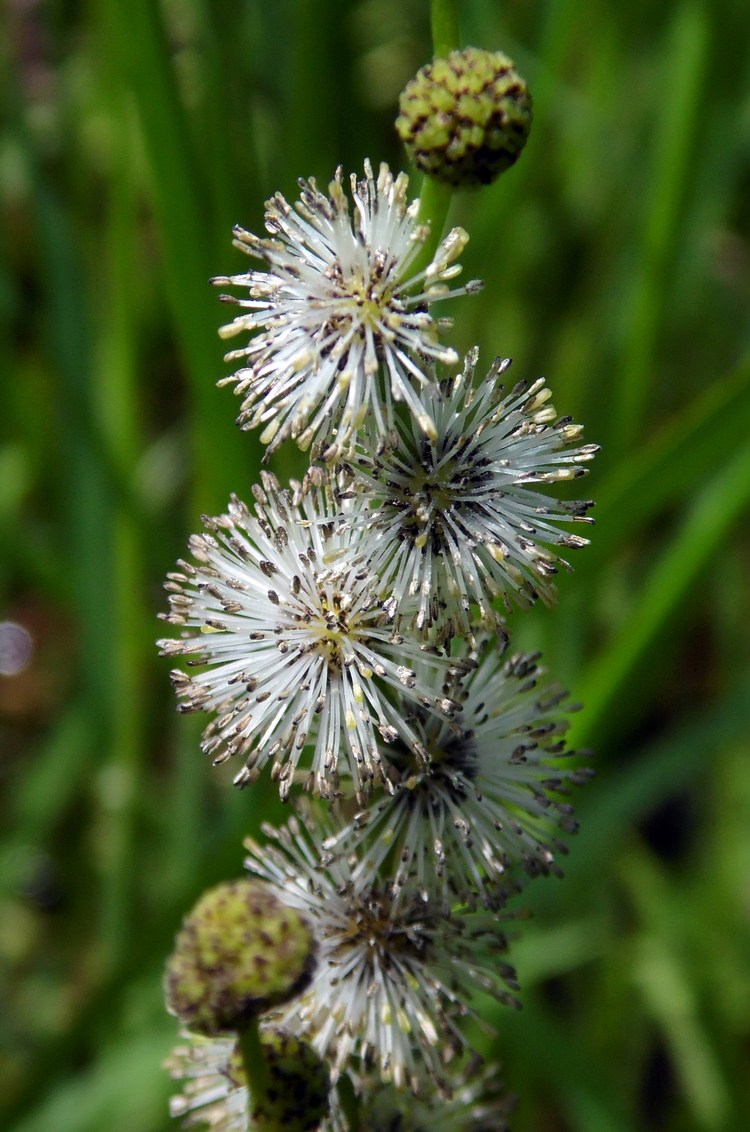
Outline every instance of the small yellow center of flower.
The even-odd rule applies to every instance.
[[[328,270],[327,275],[331,282],[331,298],[337,309],[337,313],[329,322],[332,328],[335,323],[340,330],[342,323],[373,331],[388,325],[392,316],[396,313],[391,306],[394,288],[385,271],[385,258],[378,251],[368,263],[368,269],[364,273],[359,267],[346,273],[338,261],[334,262]]]
[[[347,644],[357,633],[357,615],[350,616],[351,597],[347,594],[323,588],[318,591],[318,604],[314,618],[309,626],[314,643],[314,648],[325,660],[331,674],[339,674],[343,667]]]

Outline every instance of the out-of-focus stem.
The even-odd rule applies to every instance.
[[[422,184],[418,217],[420,222],[430,225],[430,236],[414,264],[414,271],[422,270],[429,265],[441,238],[450,206],[452,191],[450,186],[436,182],[430,176],[425,176]],[[431,28],[433,44],[433,53],[435,57],[445,57],[460,46],[458,11],[458,0],[431,0]]]
[[[459,5],[458,0],[431,0],[431,28],[433,44],[433,52],[435,57],[446,56],[452,51],[458,48],[460,44],[458,10]]]
[[[270,1083],[270,1074],[260,1038],[258,1019],[251,1019],[243,1030],[238,1033],[239,1046],[248,1087],[248,1118],[251,1122],[251,1127],[259,1132],[282,1132],[279,1122],[266,1114],[268,1107],[265,1103]]]

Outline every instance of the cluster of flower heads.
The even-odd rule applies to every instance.
[[[477,991],[515,1005],[515,975],[504,961],[506,902],[530,877],[558,873],[565,835],[576,830],[569,790],[587,777],[566,745],[567,694],[546,680],[537,656],[512,653],[506,619],[513,608],[554,600],[553,575],[568,564],[560,553],[587,544],[570,525],[589,521],[590,501],[559,501],[553,485],[584,475],[597,448],[581,442],[581,427],[555,412],[544,379],[503,387],[510,361],[497,359],[480,378],[476,349],[461,360],[439,337],[449,324],[432,316],[433,303],[478,289],[479,283],[450,288],[467,235],[455,228],[422,268],[429,231],[407,199],[407,177],[365,165],[365,179],[352,178],[349,196],[340,170],[326,193],[307,180],[294,207],[278,194],[267,204],[265,239],[236,228],[236,244],[265,268],[215,281],[247,292],[247,298],[221,296],[244,309],[222,335],[250,334],[249,342],[226,357],[242,361],[234,377],[242,428],[260,427],[269,458],[288,437],[312,454],[304,481],[283,485],[265,471],[250,506],[233,496],[225,515],[209,518],[168,580],[169,608],[163,619],[179,631],[159,642],[162,654],[183,662],[171,675],[182,711],[211,713],[202,746],[217,764],[233,758],[241,763],[234,782],[244,787],[268,772],[285,800],[313,795],[281,831],[264,827],[267,844],[249,841],[247,867],[310,923],[320,951],[316,973],[305,993],[273,1019],[306,1037],[330,1066],[332,1081],[348,1080],[360,1094],[382,1079],[407,1108],[401,1090],[425,1098],[427,1088],[470,1104],[454,1127],[502,1128],[506,1109],[499,1101],[481,1109],[472,1084],[450,1067],[468,1048],[461,1021],[474,1014]],[[242,1087],[227,1069],[231,1046],[219,1040],[194,1044],[175,1064],[190,1081],[175,1110],[227,1132],[247,1127]],[[435,1108],[402,1127],[440,1129]]]

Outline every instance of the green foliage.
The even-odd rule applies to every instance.
[[[175,1032],[161,1005],[161,967],[182,915],[206,885],[240,872],[242,834],[280,807],[273,790],[231,791],[232,767],[212,771],[198,751],[196,726],[177,716],[164,664],[154,650],[162,581],[203,512],[222,512],[231,489],[246,496],[259,468],[256,439],[233,428],[237,402],[213,383],[226,372],[216,329],[223,317],[207,277],[245,269],[229,240],[233,222],[259,231],[264,197],[312,173],[325,184],[337,164],[360,170],[363,157],[403,164],[393,128],[399,90],[430,54],[427,3],[227,0],[129,0],[77,5],[6,3],[0,40],[0,405],[0,617],[23,623],[36,639],[33,663],[18,677],[0,676],[1,817],[0,916],[2,1126],[17,1132],[153,1132],[170,1127],[162,1062]],[[750,502],[750,160],[749,6],[739,0],[670,0],[664,5],[594,0],[492,4],[465,0],[462,41],[511,54],[534,94],[535,124],[523,158],[491,189],[458,195],[450,219],[471,232],[464,271],[487,280],[482,295],[457,301],[454,345],[513,356],[513,377],[546,375],[559,411],[585,422],[587,439],[604,445],[585,490],[597,500],[591,548],[574,553],[575,576],[561,579],[559,608],[512,615],[515,647],[543,649],[548,669],[585,702],[574,738],[596,747],[597,780],[576,799],[581,822],[564,881],[536,881],[522,902],[536,917],[522,924],[514,951],[525,991],[523,1012],[497,1015],[498,1039],[488,1045],[520,1099],[514,1132],[690,1132],[743,1129],[750,1104],[746,1059],[750,1042],[750,828],[747,509]],[[273,467],[282,477],[298,472],[305,462],[284,451]]]

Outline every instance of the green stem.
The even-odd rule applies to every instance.
[[[453,50],[457,49],[460,44],[458,9],[459,5],[457,0],[431,0],[431,28],[433,44],[433,52],[435,57],[445,57]]]
[[[448,185],[442,184],[425,175],[421,188],[418,218],[420,223],[428,224],[430,228],[430,235],[415,262],[412,270],[417,271],[426,268],[431,261],[440,241],[445,225],[452,197],[452,188]]]
[[[282,1132],[280,1124],[271,1114],[272,1107],[268,1099],[271,1078],[268,1065],[261,1041],[258,1019],[252,1019],[238,1035],[238,1040],[248,1087],[248,1115],[249,1125],[257,1132]]]
[[[360,1106],[350,1078],[344,1074],[338,1081],[336,1087],[340,1107],[346,1117],[348,1132],[360,1132]]]
[[[432,260],[443,233],[452,197],[452,189],[448,186],[437,182],[429,176],[425,176],[421,187],[418,217],[420,223],[429,224],[430,235],[413,265],[413,270],[417,272],[426,268]],[[431,0],[431,28],[433,44],[434,57],[445,57],[460,46],[457,0]]]

